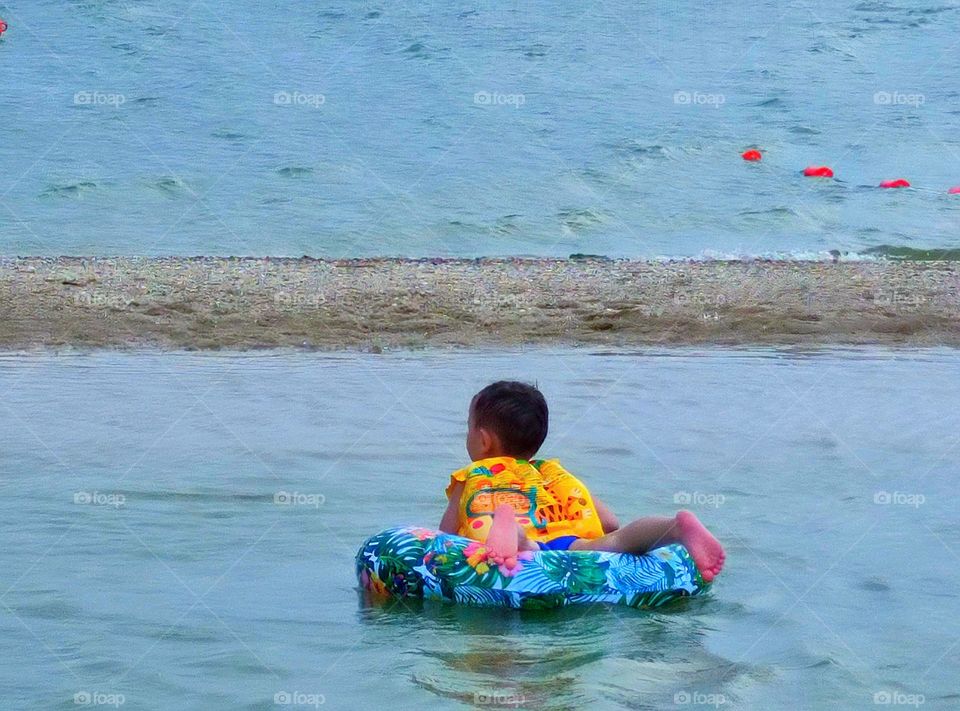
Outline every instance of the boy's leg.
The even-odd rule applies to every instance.
[[[683,544],[691,555],[705,581],[710,582],[722,569],[726,557],[723,547],[694,514],[688,511],[680,511],[673,517],[654,516],[638,519],[609,534],[596,539],[579,539],[570,546],[574,550],[595,550],[639,554],[645,553],[655,548],[673,543]]]
[[[485,542],[486,547],[490,550],[491,556],[497,564],[504,563],[509,568],[515,567],[518,550],[538,550],[538,546],[528,539],[523,529],[516,521],[514,510],[511,506],[504,504],[497,507],[493,514],[493,522]]]

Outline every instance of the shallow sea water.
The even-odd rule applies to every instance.
[[[0,356],[0,657],[0,694],[4,708],[76,708],[75,697],[134,708],[271,709],[288,699],[301,708],[468,708],[510,704],[539,709],[633,709],[684,706],[734,708],[875,708],[876,701],[947,709],[958,704],[958,528],[956,498],[960,358],[954,351],[675,350],[638,352],[534,349],[510,352],[441,352],[374,355],[273,354],[9,354]],[[394,523],[437,525],[447,474],[465,462],[462,438],[468,397],[486,382],[503,376],[537,380],[551,403],[553,428],[542,453],[559,457],[623,518],[687,507],[697,512],[728,547],[728,565],[709,596],[655,612],[599,607],[533,614],[413,602],[373,604],[357,592],[352,558],[365,536]],[[277,492],[296,494],[297,505],[275,504]]]
[[[774,254],[817,258],[832,249],[860,252],[885,245],[913,248],[960,248],[960,199],[945,193],[960,182],[960,89],[960,5],[954,0],[786,0],[569,3],[547,0],[458,3],[340,0],[317,3],[197,2],[190,0],[6,0],[0,11],[11,27],[0,41],[0,72],[7,78],[0,103],[0,254],[368,256],[568,255],[575,252],[634,257]],[[809,164],[832,164],[838,181],[805,181],[799,172]],[[738,154],[754,144],[767,151],[762,164],[745,164]],[[905,177],[913,190],[877,190],[880,180]]]

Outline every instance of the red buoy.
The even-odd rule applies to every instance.
[[[0,19],[0,35],[2,35],[8,28],[8,26],[6,22],[1,18]]]
[[[750,149],[740,154],[744,161],[760,161],[762,158],[762,153],[758,150],[754,149]]]
[[[952,187],[948,190],[948,194],[960,194],[960,185]]]
[[[905,179],[896,179],[894,180],[885,180],[880,183],[878,187],[885,188],[906,188],[911,186],[909,182]]]
[[[834,172],[829,166],[809,166],[803,170],[803,175],[807,177],[830,178],[834,177]]]

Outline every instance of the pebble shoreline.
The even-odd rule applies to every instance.
[[[321,260],[306,258],[140,258],[24,257],[0,259],[0,349],[77,348],[245,349],[272,347],[379,350],[389,348],[550,344],[665,345],[864,344],[960,346],[960,262],[834,262],[742,261],[668,262],[595,259],[377,259]]]

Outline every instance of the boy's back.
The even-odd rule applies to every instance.
[[[581,538],[598,538],[604,533],[596,507],[588,488],[559,464],[558,460],[531,460],[500,456],[475,461],[468,466],[452,473],[447,490],[448,498],[460,483],[463,487],[460,497],[457,521],[457,534],[479,541],[485,541],[491,525],[493,513],[497,506],[507,504],[513,509],[517,522],[532,541],[545,542],[564,536],[575,536]]]

